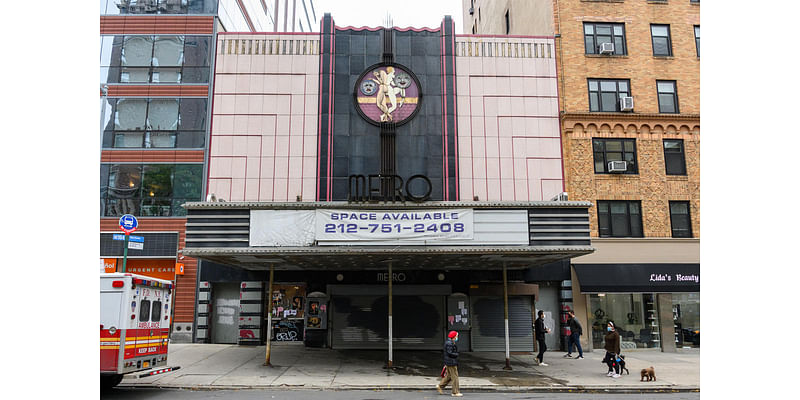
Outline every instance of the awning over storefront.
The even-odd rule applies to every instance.
[[[591,246],[588,209],[592,204],[585,202],[444,202],[380,204],[354,204],[339,202],[259,203],[215,203],[203,202],[183,204],[187,211],[186,247],[181,251],[183,255],[249,270],[267,270],[271,266],[280,270],[347,270],[384,269],[390,260],[396,268],[413,269],[477,270],[506,268],[522,269],[588,254],[595,250]]]
[[[574,266],[582,293],[618,293],[659,292],[663,293],[678,292],[700,292],[700,264],[575,264]]]

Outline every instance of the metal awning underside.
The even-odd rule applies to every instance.
[[[323,247],[313,248],[304,247],[234,248],[196,248],[183,250],[184,255],[223,264],[231,265],[250,270],[268,270],[271,263],[277,270],[322,270],[385,269],[391,259],[393,267],[411,270],[417,269],[472,270],[501,269],[504,261],[509,269],[521,269],[588,254],[595,250],[591,247],[534,247],[530,246],[476,247],[459,246],[455,247],[424,246],[420,247],[403,246],[399,247],[369,247],[342,246],[334,248]]]
[[[504,262],[509,269],[521,269],[580,256],[594,252],[590,241],[589,202],[542,201],[538,202],[427,202],[423,204],[355,204],[339,202],[293,202],[281,203],[259,202],[191,202],[183,205],[187,210],[186,234],[183,255],[248,270],[268,270],[272,264],[278,270],[307,270],[311,271],[385,269],[390,259],[394,268],[412,269],[472,270],[502,269]],[[425,245],[406,243],[394,245],[314,245],[299,247],[269,247],[250,243],[251,213],[255,210],[312,210],[317,209],[386,210],[450,209],[469,208],[483,212],[495,210],[519,210],[524,212],[524,230],[528,230],[527,244],[511,243],[476,245],[447,244]]]

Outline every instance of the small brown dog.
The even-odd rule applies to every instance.
[[[647,381],[656,381],[656,378],[653,365],[648,368],[645,368],[641,370],[641,380],[639,381],[644,381],[645,377],[647,377]]]

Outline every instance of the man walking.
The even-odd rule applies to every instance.
[[[458,360],[458,350],[456,344],[458,340],[458,333],[455,331],[450,331],[444,345],[444,363],[446,368],[446,372],[440,383],[436,387],[439,394],[443,394],[442,390],[448,383],[452,383],[452,392],[451,396],[456,397],[464,396],[459,392],[458,370],[457,372]]]
[[[543,354],[547,349],[545,341],[545,334],[550,333],[550,329],[545,326],[544,321],[544,314],[543,310],[538,310],[538,317],[535,322],[534,325],[535,336],[538,344],[539,352],[536,357],[539,366],[547,366],[549,365],[543,362]]]
[[[579,353],[578,357],[575,359],[584,359],[582,349],[580,342],[580,337],[582,334],[582,327],[580,323],[576,318],[573,310],[568,310],[568,325],[570,329],[570,335],[568,339],[567,350],[567,354],[563,357],[572,358],[572,344],[575,343]]]

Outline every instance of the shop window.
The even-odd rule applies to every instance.
[[[661,341],[655,294],[648,293],[628,294],[601,294],[589,294],[589,316],[591,323],[592,340],[595,348],[603,349],[607,323],[612,320],[620,336],[622,353],[627,349],[644,348],[661,348]]]
[[[140,304],[139,321],[141,322],[145,322],[149,321],[150,315],[150,310],[151,302],[148,300],[141,300]]]
[[[641,209],[641,201],[597,201],[599,233],[600,237],[643,237],[643,233]]]
[[[700,347],[700,293],[672,293],[672,307],[675,330],[675,341],[677,346],[682,347]]]

